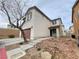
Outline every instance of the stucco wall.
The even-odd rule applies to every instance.
[[[64,25],[62,24],[60,28],[61,28],[61,30],[60,33],[61,31],[61,36],[66,36],[66,35],[64,31]]]
[[[33,21],[34,17],[34,12],[33,14],[34,10],[32,10],[34,9],[30,10],[27,12],[32,12],[32,17],[28,22],[27,19],[28,14],[27,16],[26,14],[26,19],[25,23],[22,28],[25,29],[34,27],[33,26],[34,19]]]
[[[72,25],[70,29],[69,29],[71,34],[74,34],[74,27]]]
[[[34,9],[34,27],[33,25],[34,33],[34,38],[43,37],[45,37],[50,36],[50,32],[49,27],[51,26],[51,22],[45,17],[40,13]]]
[[[79,15],[78,17],[79,9],[79,3],[74,7],[73,11],[74,9],[73,16],[73,21],[75,32],[76,37],[79,36],[79,32],[78,34],[79,28]]]
[[[32,9],[27,12],[32,12],[32,17],[28,22],[27,19],[27,14],[26,17],[26,21],[22,28],[25,29],[31,28],[31,33],[30,38],[33,39],[34,39],[34,28],[33,30],[34,22],[34,10]]]

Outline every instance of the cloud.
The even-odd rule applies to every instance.
[[[67,29],[68,29],[71,24],[72,24],[71,21],[72,7],[76,0],[28,0],[30,1],[27,0],[29,2],[28,5],[30,6],[37,5],[46,15],[52,19],[54,19],[60,17],[61,17],[64,24]],[[0,16],[0,22],[7,23],[7,21]],[[26,1],[26,0],[25,0],[25,1]]]
[[[8,23],[8,21],[6,17],[4,16],[3,18],[0,14],[0,24]]]
[[[48,16],[52,19],[54,19],[60,17],[61,17],[64,24],[66,28],[67,30],[71,24],[72,26],[71,19],[72,14],[71,16],[72,12],[72,7],[76,0],[39,0],[37,4],[38,7]]]

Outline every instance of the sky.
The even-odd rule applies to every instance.
[[[63,22],[64,26],[65,24],[65,29],[67,29],[73,24],[71,23],[72,17],[71,19],[72,15],[72,7],[74,4],[76,0],[29,0],[30,3],[28,4],[31,5],[35,5],[44,13],[52,20],[57,18],[61,18]],[[0,22],[3,22],[1,23],[0,24],[1,26],[0,27],[5,27],[5,26],[7,22],[7,20],[2,18],[0,15]],[[27,0],[27,1],[28,1],[28,0]]]
[[[71,19],[72,21],[72,7],[74,4],[76,0],[38,0],[37,3],[38,7],[51,19],[54,20],[52,19],[61,18],[62,19],[64,26],[65,24],[65,29],[68,29],[72,24]]]

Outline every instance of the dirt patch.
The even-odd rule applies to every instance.
[[[44,40],[41,42],[37,44],[32,48],[27,50],[26,52],[28,53],[23,57],[20,59],[42,59],[40,54],[45,51],[49,52],[52,56],[51,59],[78,59],[79,58],[77,54],[76,53],[76,47],[77,49],[75,42],[73,40],[69,40],[68,38],[68,40],[64,38],[59,38],[61,39],[50,39]]]

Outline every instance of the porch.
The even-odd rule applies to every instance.
[[[60,26],[53,26],[49,27],[50,32],[50,36],[57,37],[57,38],[60,37],[61,33],[60,30]]]

